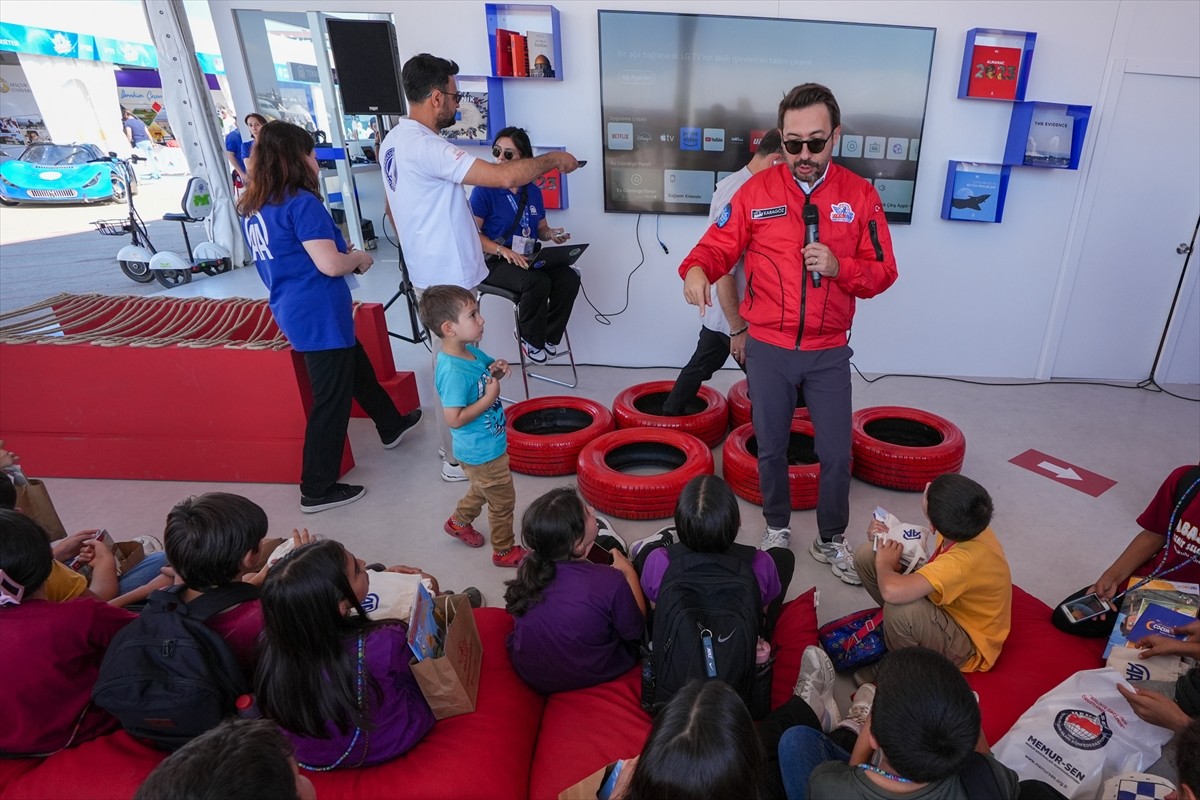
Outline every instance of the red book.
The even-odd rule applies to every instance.
[[[561,209],[561,193],[560,189],[561,175],[559,169],[553,169],[536,179],[535,183],[541,191],[545,209]]]
[[[1016,95],[1022,50],[1017,48],[976,45],[973,51],[967,95],[971,97],[1013,100]]]
[[[510,77],[514,75],[512,57],[511,38],[517,34],[513,31],[497,28],[495,36],[496,45],[495,56],[495,75],[501,77]]]
[[[527,41],[526,36],[514,33],[511,38],[513,77],[529,77],[529,65]]]

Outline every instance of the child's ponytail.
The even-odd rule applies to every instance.
[[[574,549],[583,538],[586,518],[584,504],[574,487],[559,487],[534,500],[523,515],[521,526],[523,543],[531,551],[518,568],[516,579],[508,582],[505,594],[506,609],[514,616],[521,616],[540,601],[544,590],[554,579],[556,572],[556,562],[568,560],[575,555]]]

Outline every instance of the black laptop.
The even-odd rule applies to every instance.
[[[568,267],[573,266],[578,259],[588,247],[587,243],[545,246],[529,258],[531,268],[538,269],[555,266],[563,266]]]

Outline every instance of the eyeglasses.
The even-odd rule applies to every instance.
[[[510,149],[502,149],[498,146],[494,146],[492,149],[492,154],[494,158],[498,159],[503,156],[504,160],[508,160],[510,161],[520,154],[518,152]]]
[[[449,92],[439,89],[437,89],[440,93],[449,98],[453,98],[455,103],[460,103],[464,97],[464,93],[458,92]]]
[[[800,154],[806,144],[811,154],[818,154],[822,152],[829,141],[829,138],[813,138],[806,140],[787,140],[783,141],[783,147],[789,154],[796,155]]]

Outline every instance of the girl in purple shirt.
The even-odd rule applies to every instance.
[[[515,671],[531,687],[544,694],[589,687],[618,677],[634,666],[644,628],[644,601],[635,570],[620,548],[611,549],[612,565],[594,563],[586,558],[600,530],[594,511],[582,500],[573,487],[561,487],[538,498],[527,509],[520,524],[523,543],[529,552],[505,592],[506,609],[515,617],[514,630],[506,642]]]
[[[264,715],[277,721],[294,745],[296,760],[306,769],[320,771],[377,764],[407,752],[433,727],[434,717],[411,672],[405,625],[398,621],[370,621],[361,605],[369,589],[363,562],[334,540],[321,540],[294,550],[272,568],[263,584],[261,601],[265,627],[256,680],[257,702]]]

